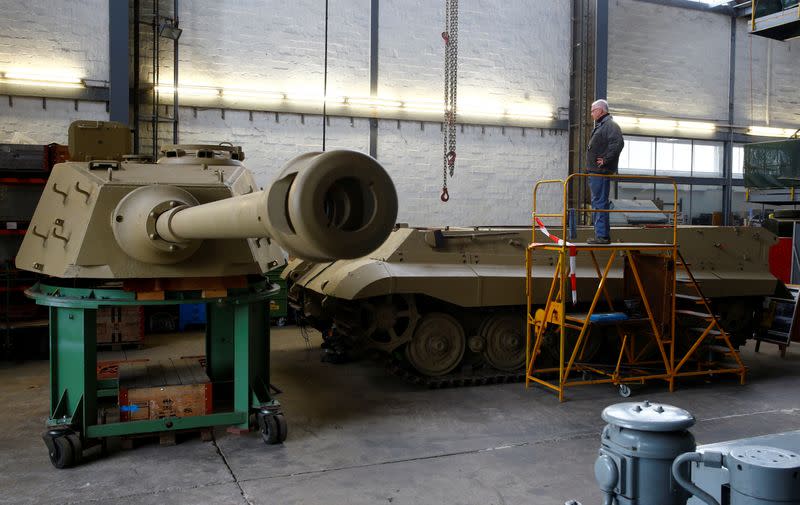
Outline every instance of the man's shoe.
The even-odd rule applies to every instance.
[[[587,243],[596,245],[601,244],[609,244],[611,243],[610,238],[596,237],[592,237],[587,240]]]

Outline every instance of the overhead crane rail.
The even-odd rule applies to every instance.
[[[750,33],[756,35],[782,41],[800,36],[800,2],[796,0],[753,0],[751,8],[751,20]]]

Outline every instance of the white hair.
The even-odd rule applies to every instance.
[[[609,105],[607,101],[603,99],[598,99],[600,100],[597,100],[591,104],[591,108],[593,109],[597,106],[598,106],[607,113],[609,110]]]

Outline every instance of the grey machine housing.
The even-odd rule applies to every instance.
[[[594,469],[597,482],[604,495],[604,505],[721,505],[800,505],[800,453],[800,431],[732,441],[698,447],[689,429],[696,420],[689,412],[676,407],[644,401],[620,403],[607,407],[601,417],[608,423],[602,432],[601,445]]]

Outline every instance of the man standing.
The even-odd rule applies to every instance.
[[[624,139],[620,128],[609,113],[608,102],[601,99],[594,102],[591,106],[591,115],[595,123],[587,149],[588,173],[593,174],[611,175],[617,172],[619,157],[624,145]],[[610,178],[604,177],[589,177],[592,210],[609,210]],[[588,239],[586,243],[595,244],[610,244],[610,229],[609,214],[605,212],[596,212],[592,214],[595,231],[595,237]]]

